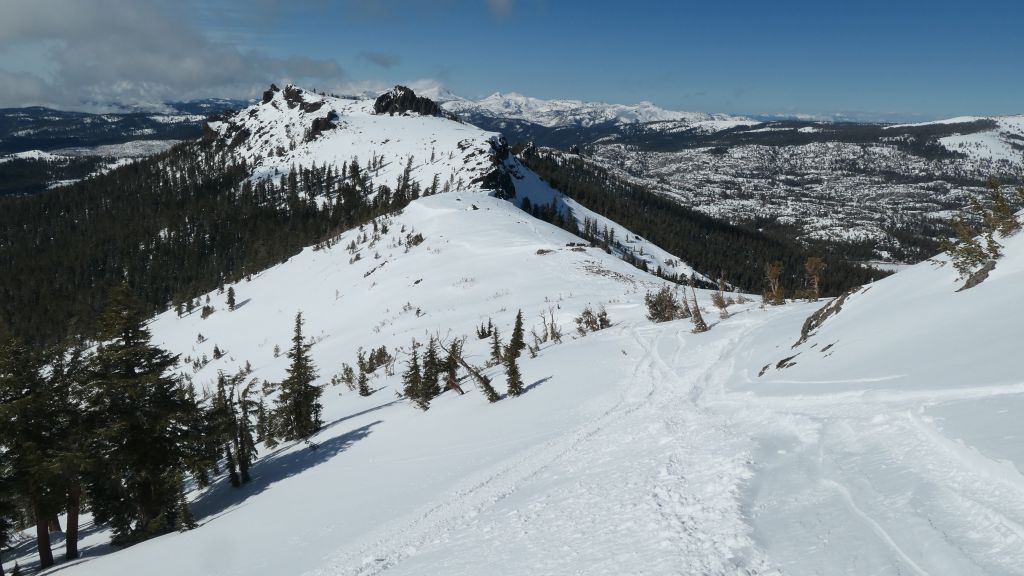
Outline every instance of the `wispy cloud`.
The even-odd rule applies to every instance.
[[[360,53],[360,57],[370,63],[385,69],[389,69],[395,67],[400,63],[400,59],[398,55],[374,51],[364,51]]]

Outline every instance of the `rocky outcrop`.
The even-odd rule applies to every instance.
[[[265,104],[269,103],[273,98],[275,93],[281,90],[275,84],[271,84],[270,89],[264,91],[261,103]]]
[[[472,183],[483,189],[494,190],[496,197],[504,199],[513,199],[516,195],[516,191],[513,176],[510,172],[507,161],[512,154],[506,141],[502,136],[491,140],[492,151],[490,158],[493,169],[484,175],[473,180]]]
[[[396,86],[393,89],[379,96],[374,103],[374,113],[391,115],[413,113],[425,116],[432,116],[441,117],[453,120],[458,120],[455,115],[445,110],[429,98],[416,96],[410,88],[403,86]]]

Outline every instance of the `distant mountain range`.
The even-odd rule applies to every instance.
[[[425,92],[465,122],[504,135],[509,144],[528,144],[581,153],[586,160],[707,214],[812,242],[841,243],[852,257],[883,261],[917,261],[935,251],[951,211],[963,206],[968,194],[981,195],[990,176],[1009,184],[1018,181],[1024,167],[1024,116],[992,117],[968,116],[922,123],[831,122],[795,119],[772,119],[667,110],[648,102],[631,105],[534,98],[514,93],[497,93],[474,101],[439,88]],[[175,142],[200,137],[208,117],[249,104],[241,101],[213,99],[168,103],[164,113],[133,111],[115,114],[91,114],[36,108],[0,109],[0,194],[37,192],[164,149]],[[288,157],[264,152],[263,159]]]

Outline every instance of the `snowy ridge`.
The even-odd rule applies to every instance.
[[[490,156],[500,144],[500,135],[447,119],[413,114],[396,116],[373,114],[374,98],[348,99],[321,95],[288,85],[284,90],[270,90],[265,101],[246,108],[226,119],[211,122],[207,125],[215,137],[228,146],[253,169],[253,178],[275,177],[288,173],[293,166],[334,165],[340,170],[343,164],[357,158],[363,165],[375,156],[383,156],[382,166],[371,175],[375,182],[392,186],[403,172],[409,158],[413,158],[412,179],[427,187],[437,177],[441,184],[448,182],[455,188],[465,188],[491,171],[493,167]]]
[[[994,161],[1005,161],[1015,165],[1024,165],[1024,115],[988,117],[978,116],[965,116],[929,122],[889,126],[887,129],[918,126],[963,124],[981,121],[990,121],[996,124],[995,129],[956,135],[940,138],[939,142],[950,151],[962,153],[973,159],[986,159]]]
[[[120,574],[369,575],[677,574],[689,575],[878,574],[1021,575],[1024,564],[1024,388],[1017,355],[1024,314],[1018,302],[1024,275],[1024,233],[1003,240],[1005,255],[985,282],[963,293],[946,256],[938,256],[854,292],[843,300],[762,308],[756,301],[733,305],[720,318],[706,290],[694,291],[711,331],[693,335],[688,319],[656,324],[647,319],[643,296],[665,282],[522,211],[518,203],[554,204],[610,228],[652,266],[670,266],[671,254],[559,195],[509,155],[494,154],[501,137],[447,119],[414,115],[374,116],[371,101],[334,99],[293,91],[291,103],[282,92],[210,129],[264,177],[304,160],[319,164],[385,155],[380,178],[397,178],[407,156],[433,150],[442,160],[417,168],[420,182],[439,172],[467,180],[497,170],[511,181],[515,197],[499,200],[491,190],[467,189],[420,198],[403,209],[231,286],[238,305],[229,311],[224,293],[207,293],[213,315],[162,313],[149,323],[155,340],[185,359],[181,371],[199,390],[212,386],[220,370],[231,374],[249,363],[254,378],[275,382],[283,378],[289,360],[274,347],[287,348],[295,313],[302,310],[324,393],[324,428],[310,439],[318,449],[298,443],[260,449],[251,484],[234,490],[224,478],[188,496],[199,527],[111,552],[104,527],[86,527],[82,544],[85,558],[50,572],[73,576]],[[465,356],[478,367],[488,359],[489,343],[473,335],[490,318],[506,340],[521,308],[528,332],[550,314],[565,334],[519,359],[526,393],[490,405],[469,378],[461,382],[467,394],[443,393],[423,413],[401,396],[401,371],[413,342],[468,336]],[[359,350],[384,346],[398,358],[396,374],[374,373],[369,398],[330,383]],[[587,305],[607,309],[613,326],[584,336],[576,334],[573,319]],[[798,341],[806,319],[827,304],[841,309]],[[4,556],[31,565],[30,543]],[[483,370],[503,392],[504,370],[498,365]],[[336,125],[312,136],[303,133],[319,118]]]
[[[568,100],[544,100],[515,93],[504,94],[499,92],[477,101],[459,99],[446,102],[444,107],[458,114],[481,114],[510,119],[522,120],[549,127],[576,125],[587,127],[605,123],[626,124],[671,121],[689,124],[710,123],[717,121],[746,120],[725,115],[696,112],[687,112],[664,110],[647,101],[634,105],[614,104]]]

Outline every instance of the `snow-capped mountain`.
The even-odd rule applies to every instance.
[[[460,189],[479,182],[495,169],[494,155],[508,154],[500,134],[485,131],[442,115],[432,116],[399,107],[397,114],[375,110],[376,98],[350,99],[323,95],[290,85],[281,90],[275,87],[267,91],[262,101],[227,117],[208,122],[208,138],[214,138],[248,163],[256,179],[286,174],[295,166],[334,166],[339,169],[354,160],[365,162],[379,157],[370,176],[376,181],[392,185],[410,167],[410,177],[426,187],[437,179],[439,186]]]
[[[689,275],[686,265],[637,234],[557,193],[508,151],[500,135],[430,112],[432,103],[399,89],[375,99],[340,99],[289,87],[268,92],[261,103],[211,122],[207,137],[228,154],[245,159],[254,179],[277,178],[297,166],[340,167],[357,157],[378,183],[396,182],[406,170],[426,189],[433,180],[461,183],[304,250],[286,261],[226,286],[238,304],[218,290],[195,295],[207,311],[161,313],[148,324],[156,342],[183,357],[182,374],[198,391],[213,388],[219,374],[251,369],[247,377],[274,383],[284,377],[290,360],[276,351],[287,348],[296,312],[303,312],[323,403],[324,427],[306,441],[259,448],[250,483],[234,489],[222,473],[209,488],[191,487],[188,498],[199,527],[120,549],[110,548],[108,527],[85,524],[82,558],[50,572],[70,576],[121,574],[369,575],[668,574],[1019,574],[1024,562],[1023,392],[1014,352],[1024,311],[1015,304],[1024,275],[1024,233],[1000,240],[1004,255],[984,282],[963,292],[947,256],[937,256],[834,301],[766,306],[739,293],[720,315],[707,289],[688,292],[711,327],[696,334],[690,319],[652,323],[644,299],[667,282],[520,209],[526,197],[534,206],[555,206],[626,239],[649,266]],[[521,309],[532,350],[518,359],[526,393],[489,403],[467,370],[458,370],[463,393],[445,391],[423,412],[402,395],[402,372],[416,342],[465,340],[465,358],[503,392],[506,370],[488,362],[493,346],[477,332],[492,323],[506,340]],[[344,385],[345,365],[383,345],[395,361],[370,376],[371,396],[361,396]],[[586,308],[606,310],[612,325],[598,331],[576,330]],[[33,556],[28,535],[4,559],[31,568]]]
[[[982,195],[989,176],[1016,183],[1024,167],[1024,122],[1020,117],[962,117],[925,123],[892,125],[879,123],[790,120],[763,121],[717,114],[666,111],[644,102],[636,106],[590,103],[572,100],[542,100],[515,94],[496,94],[480,100],[455,99],[443,105],[479,127],[504,133],[509,141],[583,152],[589,160],[710,215],[736,223],[754,224],[808,244],[822,243],[857,259],[896,262],[918,261],[936,250],[951,211],[963,207],[969,194]]]
[[[1016,375],[1014,336],[1024,317],[1013,301],[1024,278],[1024,234],[1001,240],[1005,253],[986,282],[962,293],[946,257],[941,255],[835,301],[764,307],[754,300],[730,304],[728,317],[718,317],[709,290],[693,292],[712,330],[694,335],[689,319],[656,324],[647,319],[644,295],[666,283],[517,208],[523,197],[538,205],[566,201],[510,156],[499,163],[511,175],[515,198],[472,187],[427,197],[228,287],[238,297],[233,311],[217,289],[208,293],[212,315],[163,313],[149,324],[155,339],[184,359],[183,373],[199,390],[213,386],[218,374],[252,368],[251,378],[278,382],[290,363],[273,349],[287,347],[295,314],[302,311],[323,395],[325,426],[305,442],[260,449],[251,484],[232,489],[224,478],[188,494],[200,527],[114,551],[104,526],[83,533],[84,560],[57,568],[69,576],[120,574],[372,575],[593,574],[1019,574],[1024,561],[1024,453],[1020,448],[1023,389]],[[252,159],[255,178],[287,165],[259,153],[301,133],[284,157],[290,161],[347,161],[348,153],[394,161],[429,150],[452,160],[418,173],[479,174],[458,152],[461,141],[483,152],[497,136],[452,120],[416,114],[378,114],[375,101],[336,101],[293,90],[293,109],[283,93],[212,127],[227,144],[248,128],[232,151]],[[504,390],[504,368],[486,365],[491,345],[475,333],[488,320],[507,336],[520,309],[528,332],[560,327],[561,339],[538,338],[536,352],[519,359],[526,394],[489,404],[466,372],[461,372],[464,395],[446,391],[422,411],[400,396],[402,371],[415,341],[466,339],[466,358]],[[361,397],[339,382],[360,351],[384,345],[397,363],[371,376],[372,396]],[[611,327],[579,334],[574,321],[587,307],[606,309]],[[332,111],[336,127],[305,139],[304,129]],[[22,542],[13,551],[18,562],[31,567],[30,545]],[[571,203],[576,216],[616,224]],[[669,257],[648,244],[643,251],[655,258]],[[373,146],[357,150],[345,136]],[[636,236],[618,226],[616,236]]]
[[[601,103],[567,99],[542,100],[515,93],[503,93],[499,92],[478,100],[455,99],[445,102],[444,106],[455,113],[469,117],[480,116],[525,121],[549,128],[575,126],[586,128],[601,124],[627,124],[669,121],[696,124],[717,121],[747,121],[753,123],[749,119],[699,112],[687,112],[666,110],[646,101],[633,105]]]

